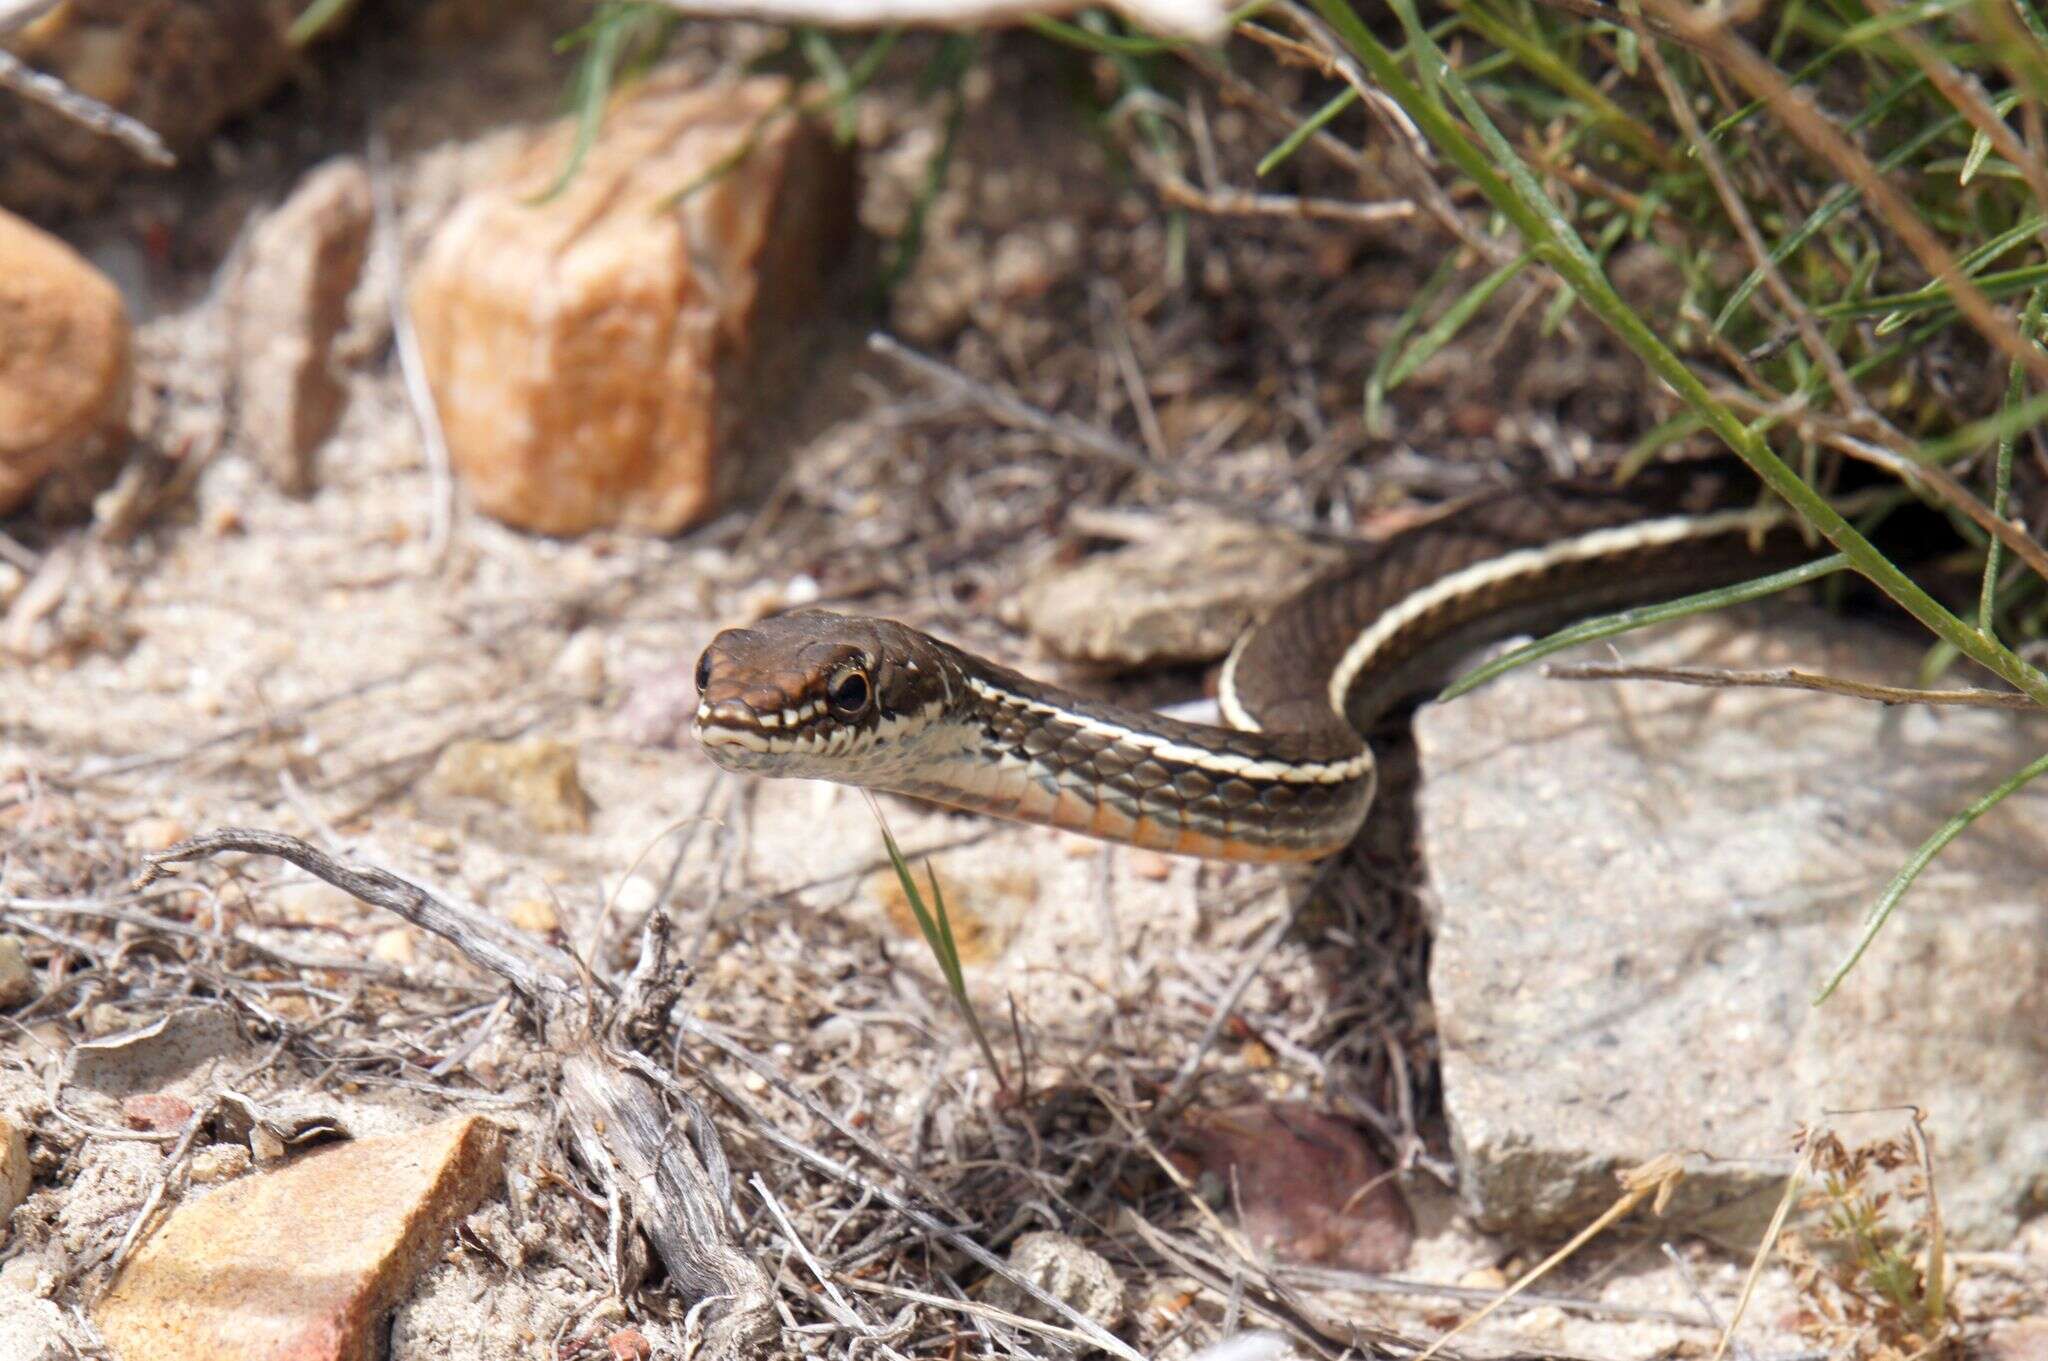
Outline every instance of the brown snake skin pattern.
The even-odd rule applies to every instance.
[[[1346,846],[1369,811],[1376,773],[1364,736],[1392,706],[1444,680],[1462,656],[1489,640],[1736,581],[1820,555],[1778,511],[1760,507],[1740,479],[1674,467],[1646,471],[1620,492],[1608,484],[1562,483],[1490,494],[1355,554],[1249,630],[1225,667],[1218,695],[1231,726],[1193,724],[1076,696],[991,663],[895,622],[804,610],[718,635],[700,661],[697,736],[719,765],[750,773],[827,779],[927,798],[951,806],[1183,854],[1238,860],[1316,859]]]

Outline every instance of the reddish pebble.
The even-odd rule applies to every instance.
[[[608,1340],[609,1353],[617,1361],[647,1361],[653,1350],[651,1342],[645,1335],[634,1329],[623,1329],[612,1334]]]
[[[122,1102],[122,1112],[125,1122],[133,1129],[166,1132],[182,1129],[193,1115],[194,1109],[190,1103],[177,1096],[161,1093],[131,1095]]]

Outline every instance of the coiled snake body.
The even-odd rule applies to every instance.
[[[1442,680],[1461,657],[1489,640],[1741,579],[1815,555],[1780,508],[1763,506],[1725,474],[1653,469],[1619,492],[1609,484],[1564,483],[1487,495],[1430,524],[1367,547],[1277,609],[1240,639],[1221,672],[1218,699],[1228,726],[1193,724],[1077,696],[1001,667],[893,621],[802,610],[718,635],[699,660],[696,736],[715,763],[735,771],[830,780],[923,797],[946,805],[1180,854],[1249,861],[1316,859],[1344,848],[1369,813],[1376,769],[1364,736],[1395,704]]]

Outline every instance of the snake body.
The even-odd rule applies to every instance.
[[[963,809],[1181,854],[1248,861],[1316,859],[1344,848],[1369,813],[1377,775],[1366,735],[1393,706],[1443,679],[1466,653],[1492,639],[1737,580],[1814,555],[1782,510],[1760,506],[1727,476],[1659,468],[1617,491],[1611,485],[1564,482],[1484,496],[1429,524],[1363,548],[1245,632],[1222,669],[1218,699],[1228,726],[1192,724],[1083,697],[1034,680],[896,622],[806,609],[719,634],[699,660],[696,734],[719,766],[757,774],[818,778],[916,796]]]

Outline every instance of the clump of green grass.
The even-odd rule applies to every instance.
[[[2048,636],[2048,555],[2014,514],[2016,473],[2048,458],[2035,433],[2048,411],[2042,292],[2048,285],[2048,23],[2037,0],[1946,0],[1906,8],[1889,0],[1793,0],[1777,6],[1702,6],[1679,0],[1398,0],[1363,8],[1348,0],[1270,0],[1243,10],[1222,53],[1155,41],[1114,24],[1041,26],[1042,33],[1145,68],[1144,97],[1209,76],[1253,42],[1323,74],[1256,173],[1277,176],[1319,135],[1379,141],[1390,163],[1483,202],[1485,214],[1458,210],[1451,192],[1418,195],[1455,247],[1417,293],[1361,393],[1368,428],[1388,431],[1390,403],[1433,355],[1499,307],[1541,301],[1546,329],[1576,311],[1602,323],[1671,399],[1623,464],[1624,470],[1679,444],[1714,440],[1742,459],[1836,551],[1814,570],[1856,571],[1922,623],[1932,638],[1925,675],[1966,660],[2048,709],[2048,677],[2030,658]],[[1880,466],[1943,511],[1982,558],[1982,591],[1969,618],[1933,597],[1828,502],[1830,466],[1844,457]],[[1858,945],[1821,995],[1840,982],[1926,863],[1974,819],[2048,771],[2045,759],[2026,762],[1929,839],[1874,906]],[[1672,297],[1623,296],[1608,268],[1624,247],[1655,253],[1678,283]],[[1456,693],[1564,645],[1671,616],[1668,608],[1604,620],[1525,650],[1461,684]],[[1687,613],[1791,583],[1775,579],[1676,606]]]

